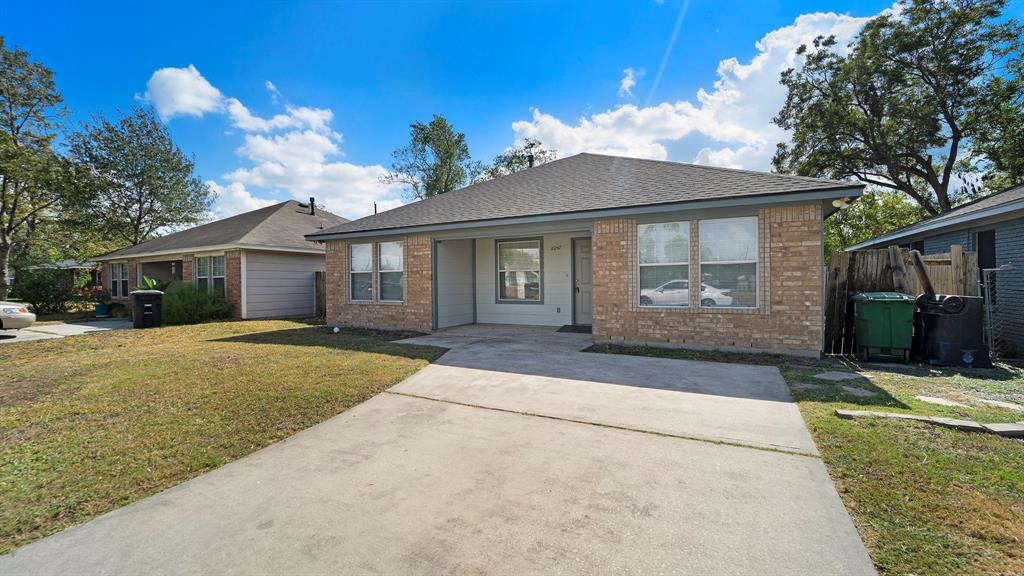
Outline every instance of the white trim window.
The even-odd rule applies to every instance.
[[[225,256],[221,255],[219,256],[211,256],[195,257],[195,265],[196,287],[197,291],[211,293],[222,298],[226,298],[226,279]]]
[[[513,302],[536,303],[542,302],[543,288],[542,284],[543,268],[542,243],[541,239],[496,241],[496,260],[497,302]]]
[[[114,263],[108,265],[109,271],[109,282],[110,296],[113,298],[127,298],[129,293],[128,265],[124,263]]]
[[[639,306],[648,307],[689,307],[689,282],[690,222],[674,222],[638,225]]]
[[[378,244],[378,282],[379,300],[383,302],[404,302],[404,241],[395,242],[382,242]]]
[[[371,301],[373,296],[372,284],[373,268],[373,246],[370,242],[362,244],[350,244],[350,301]]]
[[[209,292],[210,288],[210,282],[209,257],[195,257],[195,282],[196,290],[200,292]]]
[[[699,227],[701,261],[700,266],[701,288],[700,303],[701,307],[728,307],[751,308],[758,306],[758,221],[755,217],[700,220]]]
[[[222,298],[226,298],[226,275],[225,256],[214,256],[210,257],[211,262],[210,266],[212,279],[211,288],[212,293]]]

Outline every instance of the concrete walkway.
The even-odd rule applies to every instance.
[[[771,369],[578,353],[587,337],[535,329],[472,327],[414,340],[454,347],[441,360],[385,393],[297,435],[177,487],[0,557],[1,574],[782,574],[873,574],[872,564],[820,460],[777,372]]]
[[[127,319],[97,319],[84,322],[48,324],[33,325],[27,329],[0,331],[0,344],[59,338],[91,333],[132,328],[132,322]]]

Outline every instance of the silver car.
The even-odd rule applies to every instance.
[[[640,302],[642,306],[673,306],[688,305],[689,297],[689,280],[672,280],[656,288],[641,290]],[[730,306],[734,303],[729,290],[724,290],[705,284],[701,284],[701,306],[707,307],[720,306]]]
[[[0,301],[0,329],[5,330],[26,328],[30,326],[35,322],[36,318],[35,314],[31,313],[23,304],[11,302]]]

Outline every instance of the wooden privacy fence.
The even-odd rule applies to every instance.
[[[325,272],[321,271],[316,271],[314,274],[315,310],[316,317],[321,318],[326,317],[326,297],[325,276]]]
[[[978,290],[978,261],[976,252],[965,252],[960,245],[952,245],[949,253],[921,257],[928,279],[920,278],[913,263],[914,256],[910,250],[893,246],[887,249],[865,250],[853,252],[837,252],[832,255],[826,274],[825,323],[824,351],[828,354],[852,354],[855,350],[853,327],[853,308],[849,298],[860,292],[897,291],[917,296],[925,292],[924,282],[930,281],[935,293],[977,296]]]

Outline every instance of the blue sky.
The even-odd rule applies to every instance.
[[[408,124],[440,112],[466,135],[474,158],[488,160],[523,137],[537,137],[564,156],[584,150],[767,170],[774,143],[784,136],[769,125],[784,93],[777,85],[778,71],[791,63],[794,46],[824,31],[851,37],[867,18],[889,7],[892,2],[758,2],[723,0],[637,0],[629,2],[513,2],[193,3],[20,3],[3,6],[0,33],[53,69],[75,120],[148,101],[161,113],[178,145],[196,157],[198,173],[221,194],[215,214],[223,216],[277,200],[313,195],[334,211],[352,218],[369,213],[375,200],[385,208],[399,204],[403,191],[378,183],[379,174],[390,165],[390,152],[408,141]],[[676,41],[667,52],[678,22]],[[1020,17],[1019,3],[1009,11]]]

